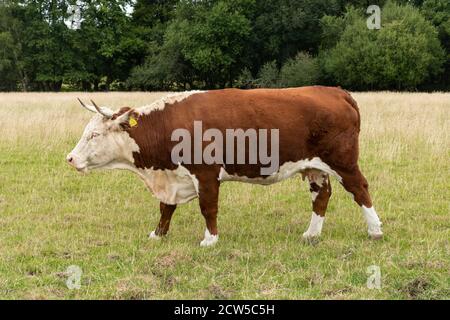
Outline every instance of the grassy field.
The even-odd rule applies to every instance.
[[[65,156],[74,147],[91,115],[77,105],[76,96],[113,107],[146,105],[164,94],[160,93],[47,94],[0,94],[0,298],[5,299],[343,299],[450,299],[450,94],[359,93],[354,95],[360,106],[363,119],[361,141],[361,166],[370,183],[373,200],[384,224],[385,239],[376,243],[368,239],[365,223],[358,207],[336,182],[321,241],[314,245],[303,243],[301,237],[309,224],[311,208],[308,186],[299,177],[271,187],[266,187],[229,183],[222,187],[219,218],[220,241],[216,247],[206,249],[198,247],[204,232],[204,222],[196,201],[177,209],[169,236],[160,242],[148,241],[147,234],[155,228],[159,218],[159,205],[137,177],[128,172],[97,172],[83,177],[65,164]],[[74,264],[82,269],[80,290],[71,290],[65,285],[69,275],[66,269]],[[367,289],[368,266],[380,266],[383,286],[379,289]]]

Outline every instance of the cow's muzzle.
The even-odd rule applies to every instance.
[[[77,171],[82,172],[86,172],[86,167],[81,165],[79,159],[74,154],[70,153],[71,154],[67,155],[66,159],[69,165],[70,165],[76,169]]]

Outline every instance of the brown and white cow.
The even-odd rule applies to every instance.
[[[305,88],[242,90],[232,89],[201,92],[189,92],[172,94],[148,106],[136,109],[123,108],[117,112],[95,105],[82,105],[96,114],[87,126],[79,143],[67,157],[67,161],[80,172],[87,172],[96,169],[123,169],[135,172],[160,201],[161,218],[157,229],[151,233],[151,238],[158,239],[167,234],[172,216],[177,206],[199,197],[200,210],[206,221],[206,231],[202,246],[214,245],[218,240],[217,218],[220,183],[227,181],[236,181],[268,185],[301,174],[309,180],[312,195],[313,213],[309,228],[303,236],[306,240],[320,236],[331,191],[330,176],[334,176],[354,198],[355,202],[360,206],[367,222],[369,235],[374,239],[382,238],[381,223],[373,207],[367,183],[358,166],[360,121],[359,110],[355,101],[347,92],[339,88],[319,87],[303,87]],[[204,130],[212,129],[225,136],[228,129],[256,129],[279,130],[276,147],[269,140],[269,149],[278,149],[278,166],[276,171],[269,175],[262,175],[262,162],[247,164],[228,163],[225,147],[219,153],[224,161],[208,164],[204,162],[186,163],[173,161],[173,151],[180,142],[173,139],[174,132],[181,129],[194,135],[195,124],[201,121]],[[199,146],[203,150],[208,147],[208,142],[202,141]],[[247,159],[254,150],[246,149]]]

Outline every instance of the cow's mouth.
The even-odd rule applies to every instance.
[[[88,171],[89,171],[87,167],[83,167],[79,168],[75,168],[78,172],[84,174],[88,173]]]
[[[87,174],[92,171],[105,168],[109,166],[111,164],[115,162],[113,161],[112,161],[105,164],[95,164],[91,163],[89,164],[86,162],[79,164],[73,163],[75,162],[70,162],[69,164],[80,173],[83,174]]]
[[[86,166],[77,166],[76,164],[72,163],[70,163],[70,167],[71,165],[75,170],[76,168],[77,172],[82,173],[87,173],[88,171],[88,167]]]
[[[81,168],[77,168],[78,171],[85,174],[90,172],[90,171],[102,169],[106,167],[113,162],[109,162],[105,164],[93,164],[87,165]]]

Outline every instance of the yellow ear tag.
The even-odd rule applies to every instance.
[[[138,125],[137,120],[134,118],[132,117],[129,119],[129,123],[130,127],[134,127]]]

